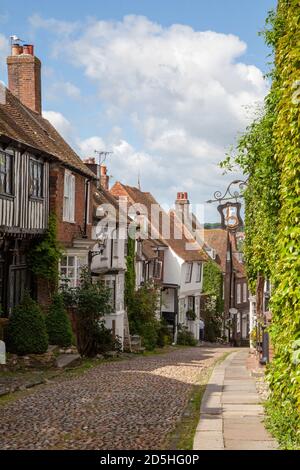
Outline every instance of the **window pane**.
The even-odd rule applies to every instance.
[[[75,257],[73,256],[69,256],[68,259],[68,266],[74,266],[75,264]]]

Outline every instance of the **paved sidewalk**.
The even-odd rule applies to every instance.
[[[223,363],[215,368],[206,389],[202,402],[200,413],[200,419],[194,439],[194,450],[277,450],[277,443],[266,431],[263,424],[264,411],[257,392],[255,382],[246,367],[249,350],[245,349],[230,354]]]

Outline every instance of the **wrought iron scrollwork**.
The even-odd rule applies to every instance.
[[[214,199],[208,200],[207,203],[219,202],[235,200],[237,203],[238,199],[244,198],[243,197],[243,192],[247,186],[247,181],[239,180],[233,180],[228,186],[224,194],[220,191],[219,190],[214,193]]]

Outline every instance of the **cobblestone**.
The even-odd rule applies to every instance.
[[[1,406],[0,410],[1,416],[0,449],[157,449],[161,448],[167,434],[172,430],[184,411],[193,385],[197,383],[203,369],[210,367],[217,358],[224,354],[224,348],[186,348],[173,351],[166,354],[134,358],[134,359],[100,365],[78,376],[69,378],[61,377],[50,383],[34,389],[31,394]]]

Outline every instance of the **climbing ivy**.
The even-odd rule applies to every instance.
[[[284,446],[300,448],[300,364],[293,360],[295,345],[300,338],[300,198],[300,98],[296,99],[296,88],[300,86],[300,9],[298,0],[279,0],[278,5],[277,19],[274,30],[276,33],[276,25],[280,25],[280,33],[275,45],[275,60],[276,80],[278,84],[278,98],[276,106],[276,117],[273,128],[274,148],[274,158],[279,169],[280,179],[278,189],[280,205],[272,278],[274,289],[272,300],[273,324],[271,330],[271,335],[275,349],[275,356],[269,371],[269,379],[272,393],[269,404],[270,417],[276,416],[276,420],[271,421],[274,431]]]
[[[267,19],[267,27],[263,33],[267,44],[274,50],[274,66],[269,76],[272,80],[272,87],[265,101],[264,107],[239,141],[236,154],[233,159],[249,177],[247,190],[245,192],[245,219],[246,231],[245,252],[247,272],[252,292],[255,292],[257,276],[271,278],[273,289],[271,303],[273,317],[270,332],[275,355],[268,372],[271,394],[267,407],[269,425],[284,448],[300,448],[300,371],[298,355],[300,332],[300,258],[299,254],[300,240],[300,128],[300,9],[298,0],[279,0],[277,10],[270,13]],[[228,157],[222,166],[232,167],[232,160]]]
[[[203,294],[205,295],[204,306],[205,334],[206,340],[214,342],[221,334],[222,320],[224,308],[223,295],[223,275],[219,268],[214,261],[211,260],[205,263],[203,273]]]
[[[130,311],[134,298],[136,280],[135,269],[135,239],[129,236],[128,235],[127,248],[126,266],[125,279],[125,304],[128,311],[128,316],[130,313]]]
[[[31,271],[38,277],[42,278],[55,286],[58,282],[58,264],[62,254],[57,238],[57,223],[55,214],[50,214],[48,228],[42,240],[35,245],[29,254],[29,262]]]

